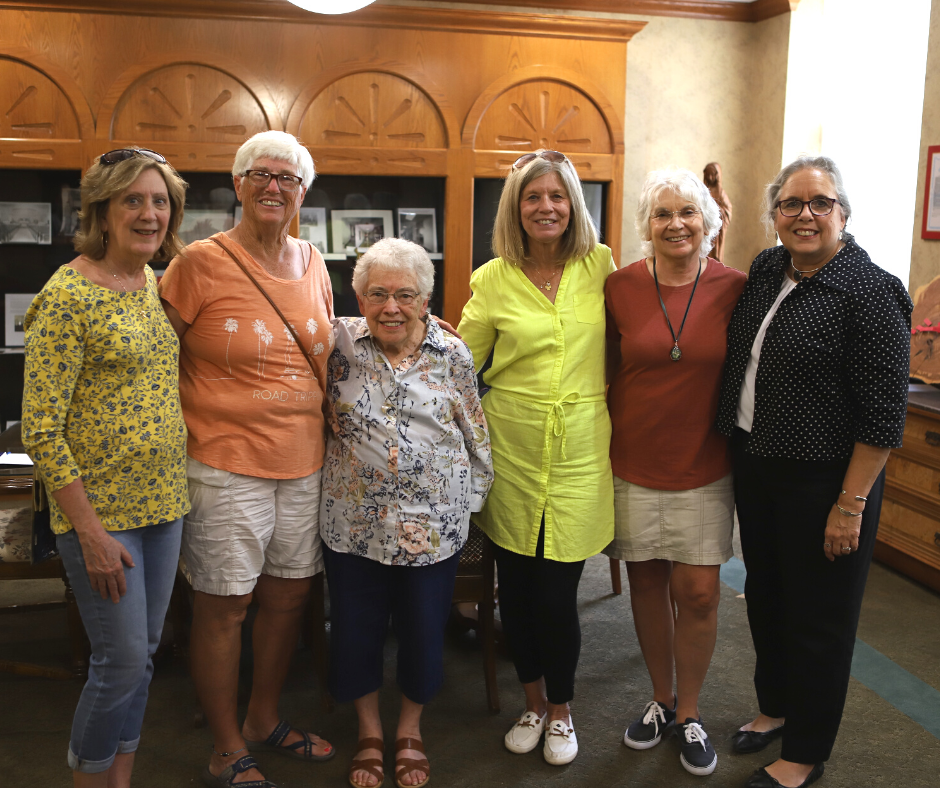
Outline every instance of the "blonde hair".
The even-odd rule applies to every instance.
[[[511,169],[503,187],[493,231],[492,248],[497,256],[515,265],[522,265],[529,256],[528,237],[521,224],[520,203],[522,192],[529,183],[549,173],[555,173],[561,181],[567,194],[571,209],[568,226],[562,237],[560,259],[565,261],[581,259],[590,253],[598,243],[598,235],[586,206],[580,181],[572,163],[567,158],[559,162],[552,162],[537,155],[533,160],[520,169]],[[536,154],[543,153],[541,148]]]
[[[187,184],[170,165],[139,155],[135,155],[130,158],[113,164],[102,164],[99,158],[86,172],[81,181],[81,209],[79,213],[80,227],[72,243],[77,252],[97,261],[104,257],[107,242],[100,223],[106,216],[110,200],[130,187],[145,170],[154,169],[160,173],[166,185],[170,203],[170,217],[165,237],[153,260],[162,262],[169,261],[180,252],[183,246],[178,232],[183,216]]]

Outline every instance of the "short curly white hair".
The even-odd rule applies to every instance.
[[[297,170],[298,175],[302,178],[305,190],[309,188],[316,176],[314,162],[307,148],[292,135],[281,131],[270,130],[255,134],[244,143],[237,151],[232,170],[232,175],[242,177],[259,159],[268,158],[289,163]]]
[[[653,255],[653,248],[650,221],[652,211],[655,204],[664,192],[671,191],[697,208],[702,214],[705,233],[699,255],[704,258],[712,248],[722,225],[720,210],[705,184],[693,173],[687,169],[653,170],[648,174],[642,189],[635,216],[635,227],[641,242],[641,248],[646,258]]]
[[[377,241],[358,259],[352,275],[353,290],[360,296],[364,294],[369,284],[369,279],[373,270],[388,270],[414,273],[415,283],[420,296],[428,297],[433,289],[435,272],[434,267],[425,249],[417,244],[403,239],[388,237]]]

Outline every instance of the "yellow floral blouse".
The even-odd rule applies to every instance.
[[[54,492],[81,477],[89,500],[107,530],[123,530],[175,520],[189,511],[186,469],[186,433],[178,392],[179,342],[161,307],[152,270],[146,267],[147,285],[140,290],[122,294],[94,284],[70,266],[63,266],[53,275],[29,307],[24,321],[26,353],[22,425],[24,446],[38,468],[48,491]],[[53,532],[61,535],[73,527],[50,495]]]

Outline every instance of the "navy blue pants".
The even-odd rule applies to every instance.
[[[383,684],[383,651],[390,615],[398,641],[397,664],[397,682],[404,696],[416,704],[428,704],[443,684],[443,647],[444,629],[450,612],[460,553],[430,566],[389,566],[367,558],[333,551],[323,545],[329,587],[331,624],[330,691],[337,702],[350,702],[378,690]]]

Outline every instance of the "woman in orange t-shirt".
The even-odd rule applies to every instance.
[[[611,463],[614,476],[615,539],[605,552],[612,558],[626,561],[636,630],[653,686],[653,698],[624,734],[625,745],[642,750],[657,745],[666,727],[678,726],[682,766],[693,775],[708,775],[716,768],[717,756],[703,728],[697,702],[716,641],[720,564],[731,558],[734,503],[728,441],[714,427],[731,313],[745,285],[745,275],[706,256],[721,226],[719,208],[702,182],[688,170],[650,172],[643,189],[636,215],[636,227],[648,257],[611,274],[606,284],[610,389],[607,397],[612,422]],[[679,611],[674,619],[670,591]]]
[[[195,592],[191,646],[193,679],[213,736],[213,751],[202,781],[224,788],[240,780],[263,781],[257,763],[245,750],[271,751],[309,761],[324,760],[335,754],[330,744],[279,719],[278,700],[296,643],[312,576],[323,570],[319,525],[320,472],[324,453],[323,401],[326,363],[332,346],[332,292],[324,261],[313,245],[289,237],[288,230],[316,173],[309,152],[290,135],[272,130],[255,135],[238,150],[233,168],[234,186],[244,212],[236,228],[190,245],[171,263],[159,287],[166,312],[181,341],[180,398],[189,433],[187,469],[192,510],[184,522],[181,565]],[[246,719],[240,728],[237,721],[237,685],[242,623],[252,597],[260,604],[253,631],[254,679]],[[290,323],[292,332],[245,272],[249,271]]]

